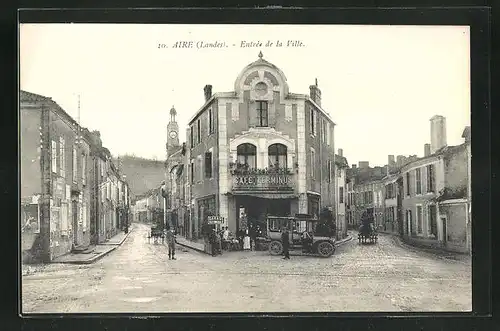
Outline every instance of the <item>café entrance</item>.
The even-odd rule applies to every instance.
[[[292,208],[291,207],[293,200],[292,198],[278,199],[266,198],[242,195],[236,197],[236,207],[237,231],[241,229],[243,225],[240,218],[242,212],[246,213],[247,221],[247,227],[251,224],[265,226],[267,215],[278,216],[290,216]]]

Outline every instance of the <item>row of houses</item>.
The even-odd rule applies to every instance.
[[[110,151],[102,145],[99,131],[91,131],[81,126],[51,98],[20,90],[20,152],[21,248],[24,262],[37,261],[49,262],[58,257],[73,251],[82,251],[89,247],[106,241],[127,225],[130,205],[130,188],[112,159]]]
[[[176,120],[177,111],[172,106],[167,131],[165,181],[161,188],[165,221],[178,229],[180,233],[188,238],[197,239],[201,234],[201,226],[208,216],[215,216],[233,233],[246,228],[249,223],[265,223],[266,215],[291,216],[298,214],[319,215],[324,208],[331,210],[335,216],[338,236],[343,238],[348,234],[345,213],[345,181],[348,164],[340,149],[335,149],[334,129],[335,124],[329,113],[321,107],[321,92],[316,79],[308,94],[291,93],[285,75],[278,67],[264,59],[261,52],[257,60],[247,65],[236,78],[233,91],[213,93],[211,84],[204,87],[204,103],[192,116],[185,131],[181,133]],[[185,135],[185,143],[180,143],[180,134]]]
[[[448,146],[446,140],[446,119],[442,116],[436,115],[431,120],[431,144],[424,144],[424,156],[398,156],[396,161],[393,155],[388,155],[388,164],[383,167],[370,167],[367,162],[360,162],[358,166],[354,165],[348,170],[346,211],[349,227],[357,227],[362,213],[366,211],[373,216],[375,224],[380,231],[398,234],[409,243],[439,248],[457,252],[471,253],[471,142],[470,127],[465,128],[462,135],[464,142],[456,146]]]

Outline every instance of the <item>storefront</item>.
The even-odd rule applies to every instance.
[[[297,210],[298,200],[291,196],[287,198],[281,194],[275,194],[275,196],[269,197],[246,195],[235,195],[234,198],[235,205],[237,206],[235,218],[236,220],[236,231],[246,228],[251,225],[257,226],[255,225],[265,226],[267,216],[289,216],[293,215],[297,212],[291,210]],[[245,216],[245,220],[243,220],[243,213]]]

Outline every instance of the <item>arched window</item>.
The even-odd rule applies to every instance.
[[[271,144],[268,149],[269,167],[272,167],[287,168],[287,148],[285,145],[281,144]]]
[[[249,168],[251,168],[255,169],[256,167],[256,146],[248,143],[244,143],[246,144],[242,144],[237,147],[237,162],[240,164],[247,164]]]

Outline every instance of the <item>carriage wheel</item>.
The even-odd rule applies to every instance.
[[[272,241],[269,246],[269,250],[271,255],[281,255],[283,251],[283,247],[281,242],[279,241]]]
[[[335,249],[334,245],[329,242],[322,242],[318,244],[317,249],[318,254],[319,254],[323,257],[329,257],[334,253]]]

